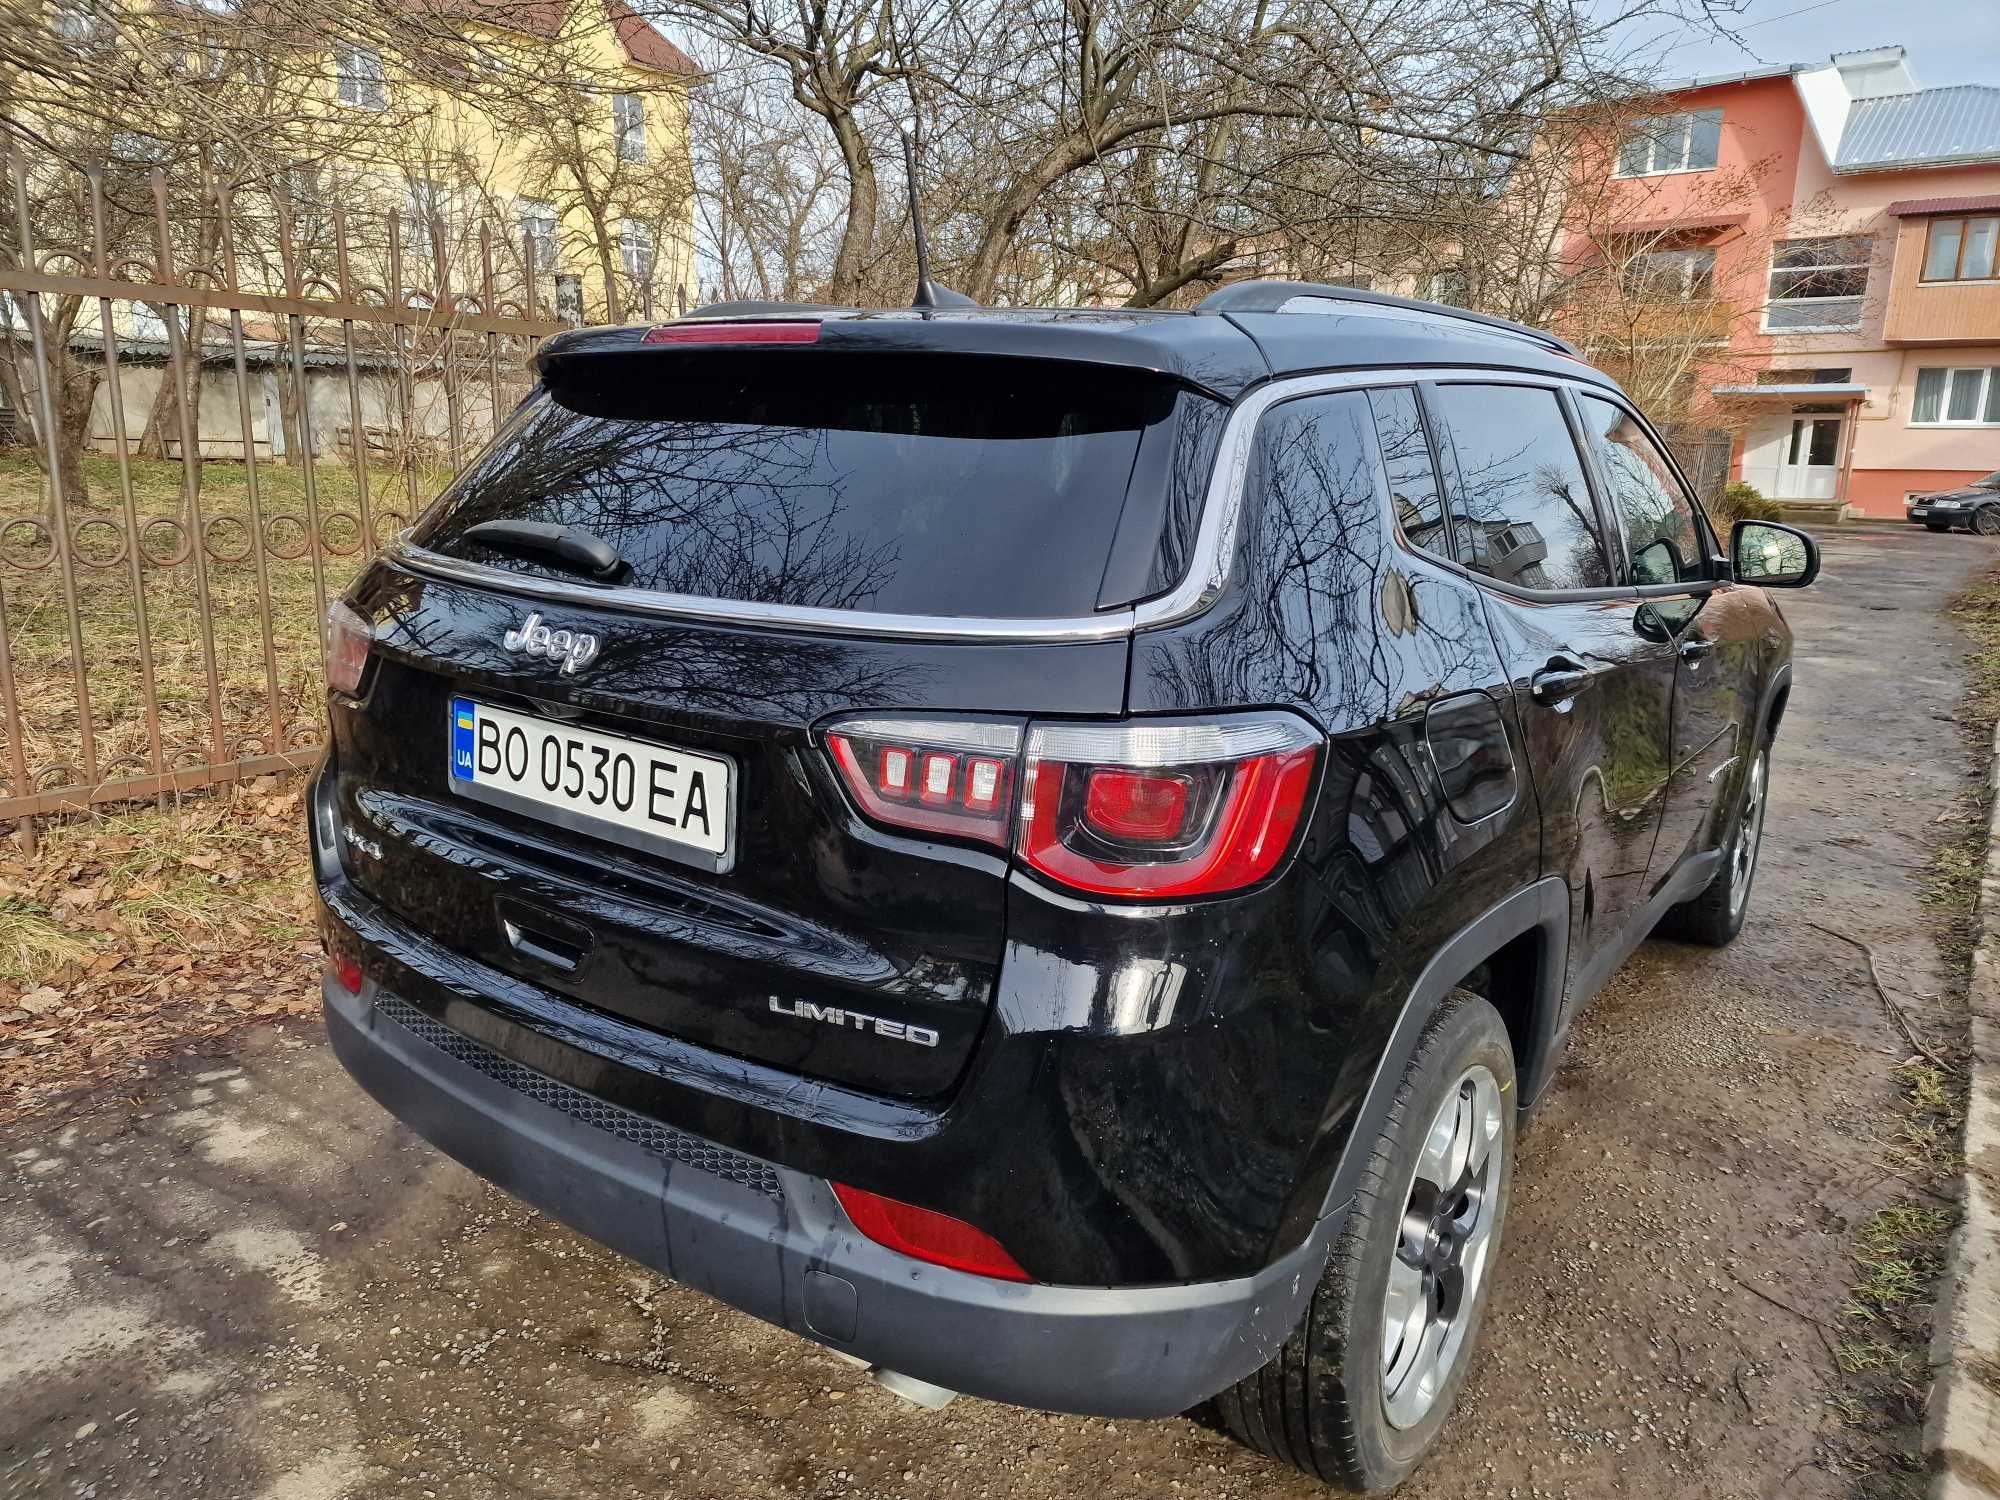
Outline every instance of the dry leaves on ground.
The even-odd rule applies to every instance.
[[[301,810],[301,779],[264,778],[227,797],[169,810],[120,811],[45,827],[33,856],[8,843],[0,857],[0,1124],[11,1123],[88,1085],[143,1076],[148,1064],[250,1022],[316,1014],[318,957]]]

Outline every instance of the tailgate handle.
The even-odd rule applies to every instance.
[[[519,955],[566,975],[577,970],[590,950],[590,937],[581,931],[559,932],[548,930],[556,924],[516,908],[501,911],[501,924],[510,947]]]

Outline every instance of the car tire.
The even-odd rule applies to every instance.
[[[1350,1144],[1369,1153],[1340,1234],[1299,1326],[1267,1364],[1189,1414],[1196,1420],[1326,1483],[1368,1493],[1393,1487],[1415,1470],[1443,1428],[1469,1372],[1504,1230],[1516,1132],[1514,1059],[1506,1025],[1489,1001],[1458,990],[1431,1017],[1397,1088],[1387,1121],[1374,1141]]]
[[[1658,935],[1712,947],[1726,946],[1739,934],[1746,918],[1760,850],[1769,785],[1769,744],[1760,745],[1738,794],[1739,804],[1722,848],[1723,864],[1707,887],[1694,898],[1671,909],[1658,928]]]
[[[1934,533],[1939,533],[1951,530],[1949,523],[1927,522],[1923,523],[1927,530]]]
[[[2000,536],[2000,506],[1982,506],[1975,514],[1972,520],[1972,530],[1983,536]]]

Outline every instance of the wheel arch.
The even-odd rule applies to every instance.
[[[1371,1143],[1385,1125],[1398,1086],[1430,1020],[1451,993],[1484,971],[1492,1000],[1506,1022],[1515,1051],[1517,1106],[1525,1110],[1540,1097],[1552,1074],[1567,958],[1571,896],[1564,879],[1549,875],[1497,902],[1446,940],[1426,964],[1405,999],[1352,1123],[1320,1210],[1321,1218],[1341,1210],[1352,1199]]]

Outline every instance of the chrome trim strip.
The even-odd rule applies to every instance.
[[[924,616],[724,600],[651,590],[608,588],[526,575],[449,557],[415,545],[406,529],[384,550],[386,558],[414,573],[556,603],[669,617],[704,623],[754,626],[865,637],[1012,642],[1084,642],[1128,637],[1133,627],[1133,611],[1124,608],[1095,616],[1061,619]]]
[[[1273,406],[1302,396],[1422,381],[1478,380],[1559,388],[1570,384],[1605,390],[1595,382],[1502,367],[1456,366],[1429,368],[1375,368],[1283,377],[1252,390],[1231,409],[1222,434],[1187,575],[1171,591],[1134,605],[1089,616],[1022,619],[915,615],[722,600],[653,590],[615,589],[526,575],[449,557],[415,545],[407,528],[384,551],[384,557],[414,573],[552,602],[729,625],[746,625],[860,637],[1024,643],[1074,643],[1116,639],[1183,621],[1209,609],[1226,587],[1252,444],[1261,417]]]

